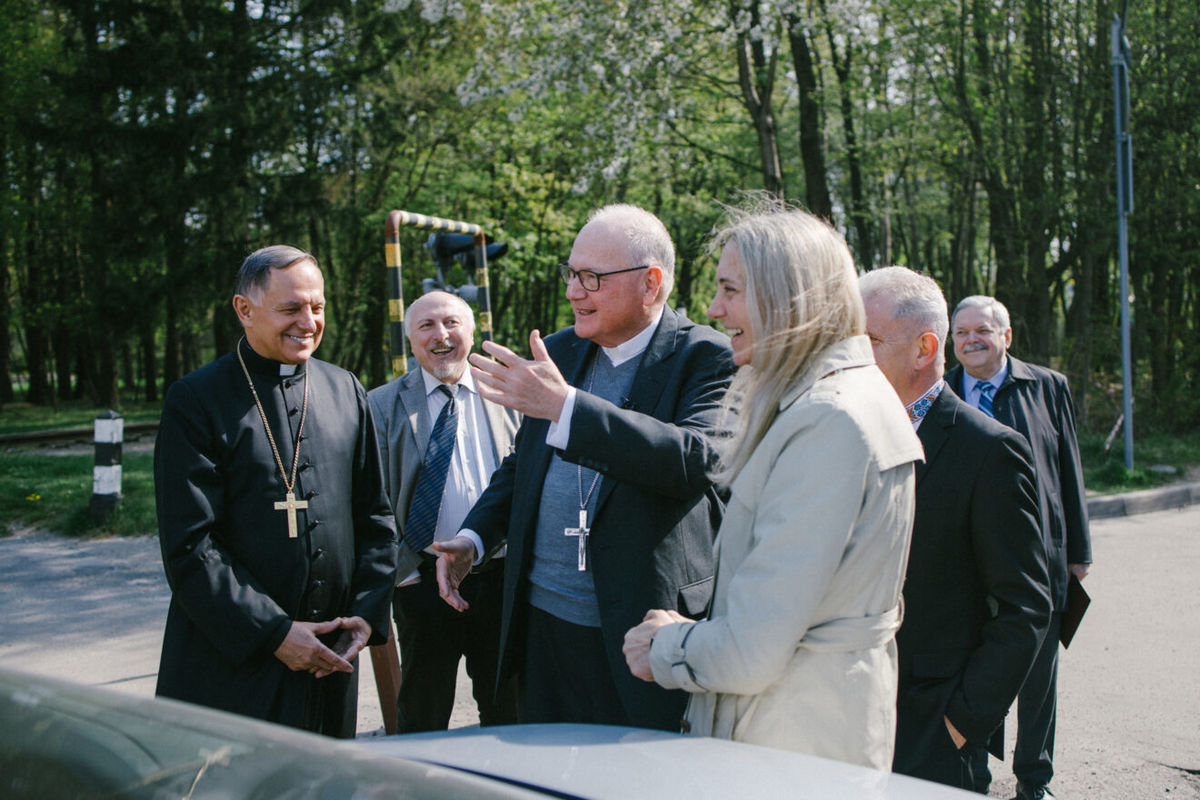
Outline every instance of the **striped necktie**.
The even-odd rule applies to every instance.
[[[978,408],[989,417],[995,418],[993,399],[992,395],[995,388],[989,381],[980,380],[975,384],[975,388],[979,393],[979,397]]]
[[[454,393],[450,387],[443,385],[436,387],[448,397],[435,423],[411,502],[404,530],[404,540],[414,552],[424,551],[433,542],[446,481],[453,451],[458,424]]]

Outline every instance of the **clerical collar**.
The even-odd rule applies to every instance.
[[[445,384],[428,371],[422,367],[421,370],[423,378],[424,390],[427,397],[431,394],[436,391],[438,387]],[[459,387],[474,393],[477,391],[469,367],[464,372],[457,384]]]
[[[248,369],[257,374],[272,377],[298,377],[304,375],[306,361],[299,364],[287,364],[261,356],[251,347],[246,339],[242,337],[239,347]]]
[[[662,318],[666,306],[660,306],[654,319],[640,332],[630,339],[616,346],[602,348],[614,367],[641,355],[647,348]]]
[[[930,408],[942,391],[945,385],[944,380],[940,379],[928,390],[912,403],[906,406],[909,418],[915,427],[919,424]]]

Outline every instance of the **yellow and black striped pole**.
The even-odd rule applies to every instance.
[[[475,235],[475,243],[477,250],[477,269],[476,276],[478,291],[478,303],[479,310],[477,322],[477,328],[480,333],[481,340],[488,341],[493,340],[492,315],[490,305],[490,298],[486,236],[481,232]]]
[[[486,238],[483,228],[476,224],[413,213],[401,210],[394,210],[389,213],[385,225],[385,255],[388,272],[388,294],[390,349],[393,377],[405,374],[407,370],[407,357],[404,327],[404,310],[399,239],[399,227],[411,227],[438,232],[458,233],[472,235],[477,249],[478,270],[477,275],[479,316],[477,327],[483,340],[492,340],[492,322],[486,252]]]

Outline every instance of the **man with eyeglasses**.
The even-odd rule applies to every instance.
[[[625,667],[622,637],[653,608],[672,608],[693,618],[703,615],[712,590],[712,543],[724,509],[707,475],[716,457],[709,443],[734,366],[728,338],[665,307],[673,280],[674,248],[665,226],[652,214],[634,206],[614,205],[597,210],[577,235],[568,263],[559,267],[576,323],[543,341],[536,330],[530,334],[531,360],[489,341],[482,346],[495,360],[472,354],[473,373],[481,396],[525,414],[513,454],[506,458],[454,539],[439,544],[438,581],[443,598],[458,610],[467,608],[457,587],[472,565],[481,565],[507,541],[499,680],[518,677],[520,720],[527,723],[584,722],[678,730],[687,696],[634,678]]]
[[[1039,516],[1048,560],[1053,608],[1049,629],[1017,699],[1017,733],[1012,770],[1018,781],[1016,800],[1040,800],[1049,793],[1055,739],[1058,644],[1070,577],[1082,580],[1089,571],[1092,558],[1085,493],[1074,421],[1074,412],[1066,377],[1058,372],[1018,360],[1007,353],[1013,338],[1007,307],[993,297],[978,295],[960,300],[952,316],[953,349],[960,365],[947,374],[946,383],[965,401],[1024,435],[1031,447],[1039,491]],[[975,753],[976,790],[986,793],[990,780],[986,750]]]

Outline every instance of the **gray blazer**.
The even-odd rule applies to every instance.
[[[396,520],[396,526],[401,538],[397,578],[402,579],[413,571],[420,562],[420,555],[409,548],[404,540],[404,528],[418,473],[431,437],[433,422],[429,413],[422,372],[418,369],[368,392],[368,399],[374,419],[389,497]],[[511,451],[521,417],[516,411],[483,400],[495,462],[498,466]]]

